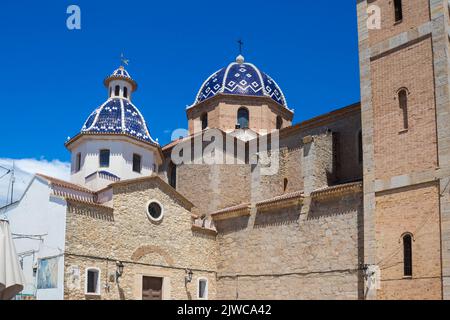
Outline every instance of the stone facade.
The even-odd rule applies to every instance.
[[[70,277],[66,276],[65,298],[70,299],[142,299],[142,276],[164,277],[163,288],[163,299],[196,299],[196,278],[201,277],[207,278],[209,283],[209,297],[214,298],[216,294],[215,276],[217,247],[214,234],[192,230],[192,220],[190,208],[178,200],[177,193],[157,178],[150,178],[146,180],[114,186],[113,208],[109,208],[72,202],[69,207],[67,217],[65,265],[67,269],[71,266],[76,266],[80,269],[81,285],[75,289],[70,287]],[[101,295],[85,295],[85,270],[89,267],[101,269]],[[148,218],[146,211],[147,202],[156,198],[164,207],[164,219],[156,224]],[[118,283],[110,281],[109,276],[116,271],[116,261],[122,261],[124,265],[124,272]],[[185,287],[186,268],[192,269],[194,273],[193,281]],[[105,284],[109,284],[109,290],[105,290]]]
[[[227,299],[358,299],[362,293],[359,283],[359,244],[358,230],[360,226],[359,218],[362,214],[362,193],[357,193],[337,198],[314,200],[310,210],[307,214],[303,214],[300,205],[287,208],[277,208],[261,211],[254,209],[250,217],[240,217],[216,222],[218,233],[218,298]]]

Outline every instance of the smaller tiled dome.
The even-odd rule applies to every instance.
[[[114,71],[111,75],[107,77],[104,81],[105,86],[108,87],[110,82],[114,80],[124,80],[128,82],[132,85],[133,91],[137,90],[137,85],[136,81],[132,78],[126,69],[122,66],[119,67],[119,68]]]
[[[144,118],[136,106],[133,105],[128,99],[118,98],[111,98],[93,112],[88,118],[81,129],[81,133],[102,134],[125,134],[146,142],[157,144],[151,137]]]

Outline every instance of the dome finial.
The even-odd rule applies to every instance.
[[[243,64],[245,61],[245,59],[241,54],[236,57],[236,62],[240,64]]]
[[[242,51],[244,43],[240,38],[237,42],[239,46],[239,54],[236,59],[236,62],[240,64],[244,63],[245,60],[242,54]]]

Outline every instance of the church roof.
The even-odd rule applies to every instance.
[[[269,97],[279,104],[287,108],[287,103],[284,95],[281,89],[275,81],[268,75],[260,70],[253,64],[244,62],[243,56],[238,56],[236,61],[221,69],[210,76],[202,85],[195,99],[194,105],[213,97],[221,93],[226,94],[263,97],[264,96]]]
[[[118,98],[110,98],[105,103],[95,110],[92,113],[85,122],[80,133],[117,134],[123,134],[131,136],[142,141],[156,144],[158,143],[151,138],[148,128],[144,119],[138,108],[131,103],[128,99]]]

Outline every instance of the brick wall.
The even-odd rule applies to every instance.
[[[413,186],[400,190],[382,193],[376,197],[376,211],[377,263],[381,269],[382,283],[378,298],[383,299],[441,299],[441,271],[440,248],[439,199],[438,187],[435,183]],[[406,233],[412,233],[414,241],[412,245],[413,261],[413,275],[412,279],[404,278],[403,261],[403,249],[402,236]]]
[[[401,23],[395,23],[394,4],[394,0],[377,0],[375,1],[368,1],[370,5],[374,4],[380,7],[381,11],[381,30],[370,30],[369,35],[370,46],[380,42],[400,33],[409,31],[411,28],[416,27],[430,20],[429,0],[402,0],[403,15],[403,19]]]
[[[187,112],[189,130],[192,135],[194,128],[201,131],[201,122],[200,118],[203,113],[208,113],[208,127],[221,129],[227,132],[235,130],[237,122],[237,113],[239,108],[244,107],[249,110],[249,128],[257,132],[264,130],[268,131],[276,129],[276,118],[279,114],[283,119],[283,128],[292,125],[293,114],[274,102],[268,101],[270,98],[247,97],[241,96],[216,96],[196,106]]]
[[[385,179],[395,176],[433,169],[437,166],[436,123],[433,65],[431,39],[428,38],[424,40],[373,61],[371,67],[372,75],[374,125],[375,171],[375,179]],[[403,87],[409,91],[408,100],[408,114],[409,130],[403,131],[403,119],[396,91]]]

